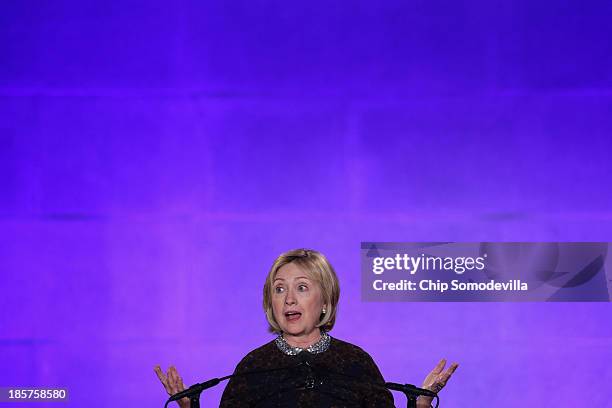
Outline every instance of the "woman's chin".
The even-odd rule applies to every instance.
[[[283,333],[285,333],[287,335],[293,336],[297,336],[304,335],[304,330],[301,328],[288,326],[284,328]]]
[[[289,324],[281,328],[284,334],[295,337],[308,337],[314,335],[315,331],[317,334],[321,331],[316,327],[309,328],[302,325],[293,325]]]

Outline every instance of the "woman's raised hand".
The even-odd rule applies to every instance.
[[[426,377],[421,387],[437,393],[441,391],[457,368],[459,364],[455,363],[451,364],[445,371],[446,359],[442,359]],[[433,398],[423,397],[419,397],[418,402],[418,406],[429,407]]]
[[[183,381],[178,372],[174,366],[170,366],[167,371],[167,373],[164,373],[160,366],[158,365],[153,368],[155,372],[163,385],[166,391],[170,396],[184,390],[185,388]],[[177,401],[181,408],[190,408],[190,400],[186,397]]]

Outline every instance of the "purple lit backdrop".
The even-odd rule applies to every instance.
[[[441,356],[462,364],[442,396],[442,407],[611,406],[612,317],[610,304],[376,304],[360,302],[359,241],[610,241],[612,229],[612,56],[612,2],[478,2],[319,2],[315,3],[243,2],[222,4],[141,2],[87,4],[75,1],[8,4],[0,15],[0,272],[3,280],[0,301],[0,386],[68,386],[73,407],[116,405],[162,406],[165,395],[152,370],[153,365],[175,363],[188,383],[230,373],[245,352],[270,340],[260,303],[264,276],[276,254],[295,247],[312,247],[326,253],[340,274],[342,292],[339,320],[333,335],[362,346],[374,356],[387,380],[419,382]],[[217,404],[221,388],[208,394],[206,407]]]

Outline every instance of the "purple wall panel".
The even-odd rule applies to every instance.
[[[369,106],[360,113],[362,154],[371,162],[370,181],[378,179],[383,183],[367,183],[369,190],[364,200],[368,209],[401,211],[407,209],[455,210],[476,209],[487,212],[508,212],[535,213],[563,211],[607,211],[612,203],[612,195],[606,185],[612,172],[612,168],[606,159],[610,145],[609,113],[611,98],[600,96],[594,101],[591,96],[561,94],[557,95],[474,98],[423,99],[402,105]],[[398,186],[388,194],[384,192],[392,185]],[[598,195],[596,200],[588,199],[592,193]],[[391,137],[392,143],[380,136]],[[588,138],[587,144],[578,134]]]
[[[277,2],[218,3],[181,1],[171,6],[160,2],[86,3],[68,1],[10,4],[0,17],[0,386],[66,386],[72,392],[70,406],[103,407],[116,404],[162,406],[164,395],[151,366],[176,364],[188,383],[231,372],[244,353],[270,339],[261,310],[261,286],[274,256],[293,247],[313,247],[327,254],[339,273],[342,289],[339,321],[332,335],[359,344],[371,353],[388,379],[418,383],[442,355],[462,364],[443,395],[442,407],[610,406],[612,323],[609,304],[376,304],[360,301],[359,241],[609,241],[612,230],[612,174],[611,63],[610,2],[370,2],[288,4]],[[208,407],[217,404],[222,389],[211,391]]]

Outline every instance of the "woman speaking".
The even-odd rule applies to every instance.
[[[313,250],[299,249],[281,254],[274,262],[265,281],[263,292],[263,306],[270,330],[278,335],[274,340],[248,353],[237,366],[233,377],[226,386],[220,404],[221,408],[246,407],[394,407],[393,397],[384,385],[384,380],[378,368],[368,353],[356,346],[333,337],[328,334],[334,327],[340,291],[338,280],[334,270],[323,254]],[[425,379],[422,387],[437,392],[441,390],[457,367],[455,363],[444,370],[445,360],[442,360]],[[171,366],[165,374],[158,365],[155,370],[167,392],[171,395],[186,389],[175,367]],[[431,398],[419,397],[417,407],[430,407]],[[186,397],[178,401],[181,408],[188,408],[190,403]]]

